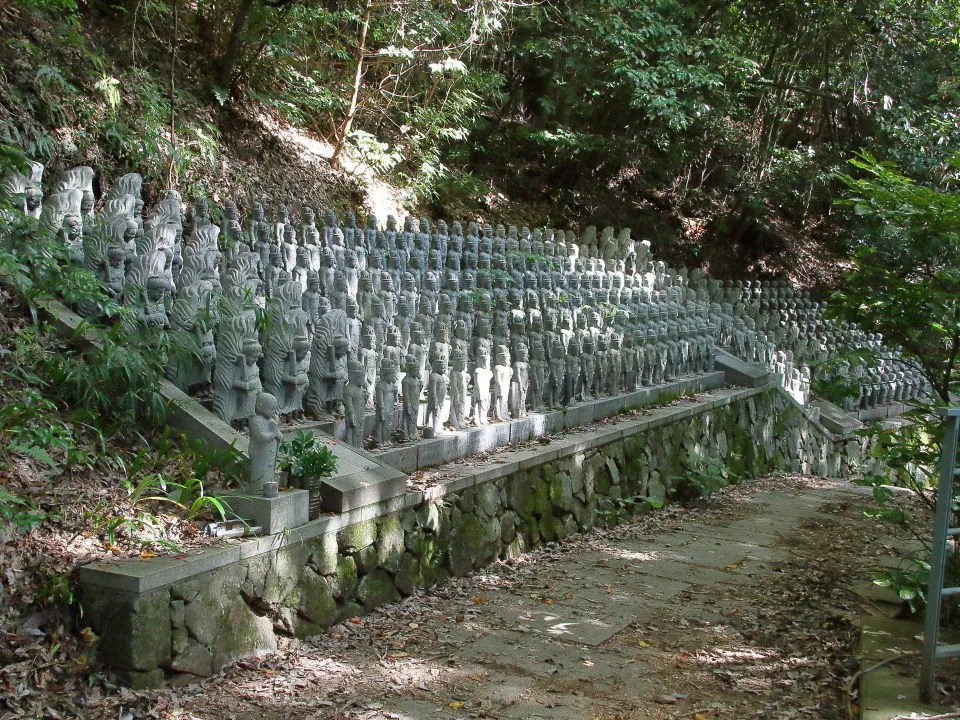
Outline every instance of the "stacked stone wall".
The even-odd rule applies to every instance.
[[[296,531],[288,531],[281,547],[140,594],[117,592],[86,583],[82,586],[86,620],[102,638],[102,657],[132,685],[142,687],[210,675],[233,660],[274,650],[279,635],[310,636],[334,624],[488,564],[596,527],[626,521],[634,514],[650,511],[650,503],[623,501],[643,496],[669,503],[686,469],[697,466],[699,458],[717,458],[743,478],[783,470],[830,476],[849,476],[865,455],[863,441],[856,437],[840,438],[826,432],[780,389],[765,388],[738,392],[722,403],[708,402],[676,412],[677,418],[618,431],[597,431],[593,442],[572,442],[553,451],[544,450],[545,460],[521,462],[515,471],[459,487],[456,483],[423,493],[409,493],[402,507],[352,523],[332,532],[298,540]]]

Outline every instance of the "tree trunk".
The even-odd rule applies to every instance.
[[[242,36],[246,26],[247,19],[253,8],[254,0],[241,0],[233,21],[225,50],[218,60],[214,75],[217,87],[232,93],[234,82],[234,70],[239,59],[242,42]]]
[[[340,168],[340,159],[347,138],[351,130],[359,105],[359,95],[364,69],[364,63],[366,52],[366,40],[372,12],[372,0],[367,0],[360,31],[359,43],[357,55],[357,61],[352,93],[349,106],[343,123],[337,136],[331,160],[331,165],[336,168]]]

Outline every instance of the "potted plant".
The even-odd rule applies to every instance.
[[[337,458],[322,439],[308,432],[298,429],[294,437],[282,443],[279,450],[278,463],[280,470],[287,472],[291,484],[309,492],[309,516],[312,521],[320,516],[321,504],[320,489],[322,478],[331,476],[337,467]]]

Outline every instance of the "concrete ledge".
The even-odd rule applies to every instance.
[[[820,410],[819,423],[828,430],[838,435],[843,436],[852,434],[864,427],[864,423],[844,411],[828,400],[817,398],[811,404]]]
[[[274,498],[245,495],[223,495],[233,512],[251,526],[261,526],[263,534],[270,535],[303,525],[309,521],[309,493],[305,490],[286,490]]]
[[[724,385],[725,373],[717,371],[702,375],[678,380],[662,385],[644,388],[617,396],[603,398],[542,413],[531,413],[524,417],[458,431],[449,431],[437,437],[372,453],[371,457],[404,473],[412,473],[420,469],[439,466],[477,453],[491,451],[511,443],[528,440],[542,435],[575,428],[612,417],[626,410],[643,407],[669,398],[713,390]]]
[[[402,495],[406,490],[406,476],[392,467],[380,466],[362,472],[326,478],[321,482],[321,501],[323,510],[340,513],[375,504]]]
[[[738,385],[746,387],[757,387],[772,383],[773,375],[755,363],[748,363],[725,351],[717,348],[715,360],[715,368],[725,373],[727,384]]]

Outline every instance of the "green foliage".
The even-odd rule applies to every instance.
[[[39,509],[29,500],[0,488],[0,522],[4,531],[8,533],[12,530],[18,533],[25,534],[37,527],[47,519],[48,515],[45,511]]]
[[[830,310],[838,316],[856,322],[865,330],[883,333],[887,345],[902,346],[905,355],[921,368],[941,401],[946,402],[957,381],[957,362],[960,343],[960,193],[943,191],[920,184],[905,176],[891,163],[880,161],[865,151],[850,162],[863,176],[840,175],[849,193],[840,204],[851,209],[861,231],[850,250],[853,266],[844,276],[841,289],[833,294]]]
[[[877,425],[869,426],[859,433],[868,439],[874,461],[863,469],[861,476],[853,481],[857,484],[871,488],[875,506],[864,512],[868,516],[907,532],[923,550],[917,555],[906,553],[899,568],[881,568],[874,571],[875,583],[894,588],[914,613],[923,607],[929,566],[926,560],[930,555],[930,525],[926,516],[934,511],[938,481],[942,432],[942,424],[934,403],[920,404],[903,414],[908,423],[893,430]],[[956,585],[960,580],[960,552],[948,553],[945,570],[947,585]],[[950,526],[960,524],[960,508],[955,501]],[[917,513],[913,499],[919,500],[927,513]]]
[[[911,613],[915,614],[921,611],[926,605],[926,592],[930,567],[929,563],[913,558],[904,561],[904,567],[880,570],[874,572],[874,583],[882,587],[887,587],[896,592],[900,599],[907,603]]]
[[[181,482],[173,481],[159,474],[148,474],[141,478],[139,483],[135,486],[128,482],[124,483],[130,492],[130,501],[133,506],[146,502],[169,503],[182,511],[188,521],[203,516],[214,515],[225,521],[229,506],[224,498],[206,493],[201,479],[197,477],[190,477]]]
[[[278,466],[281,471],[287,471],[291,479],[297,480],[330,476],[337,469],[337,459],[325,442],[319,437],[300,429],[293,438],[282,443],[279,450],[278,461]]]
[[[726,464],[733,461],[739,457],[733,453],[729,453],[726,463],[723,459],[699,455],[691,456],[685,463],[686,467],[682,474],[669,476],[670,494],[681,500],[689,500],[701,497],[708,497],[718,490],[731,484],[738,483],[741,477]]]

